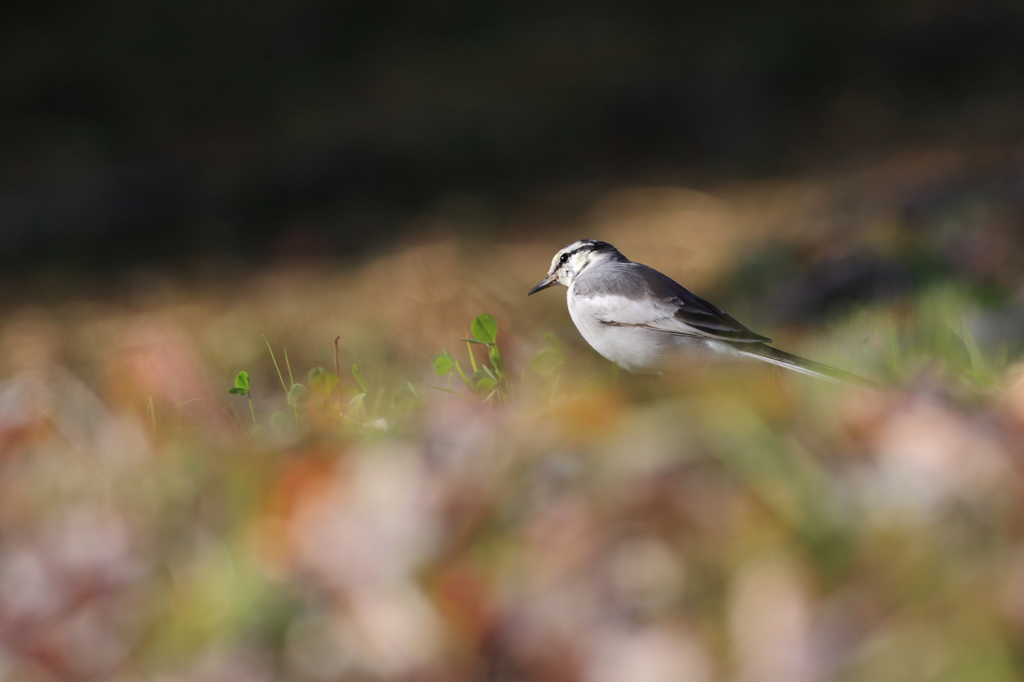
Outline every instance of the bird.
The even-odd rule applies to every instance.
[[[659,373],[677,349],[682,349],[707,357],[751,358],[830,382],[870,385],[868,381],[847,372],[788,353],[770,346],[771,339],[752,331],[716,306],[692,293],[666,275],[646,265],[631,261],[609,243],[592,239],[581,239],[559,250],[553,258],[546,277],[528,292],[528,296],[558,284],[568,287],[567,300],[569,314],[581,335],[599,354],[631,373]]]

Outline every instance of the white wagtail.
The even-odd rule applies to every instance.
[[[749,357],[822,379],[863,384],[868,382],[843,371],[787,353],[769,346],[770,339],[751,331],[720,309],[690,292],[669,277],[645,265],[630,261],[611,245],[602,241],[583,239],[570,244],[556,253],[546,277],[529,291],[530,295],[557,284],[568,286],[567,299],[569,313],[581,335],[602,356],[631,372],[657,372],[673,349],[681,348],[729,356]]]

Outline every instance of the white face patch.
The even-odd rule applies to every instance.
[[[591,264],[609,256],[606,252],[592,248],[594,242],[580,240],[558,251],[553,258],[549,272],[549,276],[554,275],[558,283],[568,287],[577,275]],[[563,263],[563,256],[568,256]]]

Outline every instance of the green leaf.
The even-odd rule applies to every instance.
[[[234,395],[244,395],[248,393],[247,390],[235,387],[228,390],[228,393]]]
[[[296,408],[301,404],[308,400],[309,396],[309,391],[305,385],[296,383],[292,385],[287,395],[287,400],[289,407]]]
[[[309,381],[312,383],[315,378],[322,375],[326,373],[326,370],[322,367],[315,367],[310,369],[307,376]]]
[[[364,393],[368,391],[366,383],[361,373],[356,364],[352,364],[352,372],[355,379],[358,385]]]
[[[442,352],[442,353],[434,357],[432,364],[433,364],[433,369],[436,375],[441,376],[447,375],[454,367],[454,362],[447,352]]]
[[[277,431],[281,431],[288,427],[290,417],[286,412],[278,411],[270,415],[269,423],[272,430]]]
[[[310,390],[320,396],[325,397],[329,396],[334,389],[338,386],[339,382],[337,375],[332,372],[325,371],[321,368],[315,368],[321,371],[315,375],[313,371],[310,372]]]
[[[349,404],[350,408],[355,408],[363,405],[367,393],[363,392],[355,395],[350,399]]]
[[[490,367],[482,366],[471,378],[473,388],[479,395],[497,389],[500,380]]]
[[[492,315],[485,313],[476,317],[471,324],[471,331],[472,335],[477,341],[487,344],[493,344],[496,342],[497,328],[497,323]]]
[[[234,382],[235,388],[240,389],[244,392],[249,392],[249,374],[245,371],[240,371],[236,376]]]

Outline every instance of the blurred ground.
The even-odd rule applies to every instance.
[[[187,273],[140,268],[109,280],[74,280],[43,271],[4,297],[0,351],[0,680],[389,680],[612,681],[1017,680],[1024,674],[1024,516],[1021,509],[1024,376],[1021,366],[1024,153],[1006,146],[908,151],[876,163],[793,177],[692,189],[674,186],[615,188],[571,218],[538,211],[530,240],[514,225],[496,240],[468,239],[450,216],[421,215],[403,242],[357,261],[307,260],[264,270],[226,261]],[[889,387],[878,393],[828,385],[765,367],[692,368],[664,378],[619,376],[578,338],[559,290],[525,299],[557,248],[579,237],[605,238],[631,257],[663,270],[794,352],[882,381]],[[433,373],[430,361],[443,347],[468,368],[464,337],[480,312],[493,313],[513,389],[505,404],[485,402]],[[309,397],[291,409],[261,334],[265,334],[288,382],[283,350]],[[566,361],[551,374],[530,367],[549,330],[560,344]],[[333,368],[334,337],[339,337],[340,388],[328,391],[306,378],[311,367]],[[250,373],[256,430],[245,397],[225,394],[240,369]],[[365,398],[352,373],[352,362],[366,379]]]

